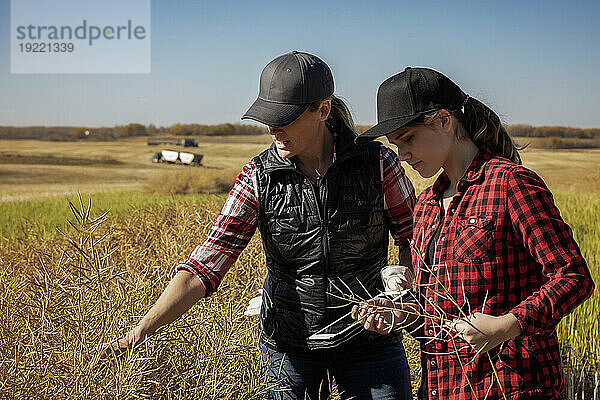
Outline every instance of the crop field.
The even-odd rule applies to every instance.
[[[119,191],[140,191],[149,178],[180,170],[180,166],[164,164],[152,164],[150,161],[154,153],[163,149],[194,152],[205,155],[202,162],[206,167],[217,170],[228,169],[239,170],[254,154],[258,154],[271,141],[267,135],[249,137],[207,137],[198,142],[198,147],[156,146],[146,146],[146,138],[138,138],[126,139],[114,142],[48,142],[24,140],[0,140],[0,202],[10,200],[20,200],[46,196],[82,193],[97,193]],[[67,164],[69,161],[79,159],[88,165]],[[37,164],[31,162],[37,159]]]
[[[98,347],[124,334],[146,312],[168,282],[174,265],[182,261],[204,239],[224,200],[228,182],[246,161],[266,147],[271,138],[263,137],[208,138],[190,151],[204,154],[204,168],[151,164],[150,157],[162,147],[146,145],[145,138],[102,143],[62,143],[27,141],[0,141],[0,398],[111,399],[115,398],[220,399],[262,399],[266,389],[258,363],[257,319],[242,316],[249,299],[256,296],[266,272],[260,237],[256,235],[224,280],[216,294],[199,302],[186,315],[142,344],[137,350],[118,358],[98,359]],[[598,284],[600,270],[600,150],[542,150],[530,148],[522,153],[525,165],[537,171],[552,189],[563,218],[569,223]],[[557,327],[566,365],[574,365],[576,376],[570,383],[579,390],[600,362],[600,295],[598,291]],[[419,385],[420,369],[418,344],[407,335],[405,339],[414,390]],[[406,171],[419,193],[432,179],[425,181],[410,170]],[[398,261],[390,249],[390,264]],[[76,194],[82,192],[82,203]]]

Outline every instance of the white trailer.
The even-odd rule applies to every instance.
[[[169,150],[162,150],[162,151],[155,153],[152,159],[152,162],[159,163],[165,163],[178,164],[192,166],[200,166],[203,158],[202,154],[191,153],[185,152],[181,152]]]

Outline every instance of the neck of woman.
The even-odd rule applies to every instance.
[[[450,184],[444,193],[444,197],[453,196],[456,192],[456,188],[458,183],[462,178],[471,164],[479,150],[476,144],[471,139],[464,139],[455,141],[449,152],[449,156],[443,166],[443,168],[450,180]]]
[[[303,172],[312,179],[315,179],[320,176],[323,176],[327,170],[331,161],[333,154],[333,134],[330,132],[325,123],[323,123],[318,130],[314,140],[309,148],[301,154],[296,155],[295,160],[297,164]]]

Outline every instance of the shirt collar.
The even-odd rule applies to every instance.
[[[460,187],[478,181],[483,175],[483,165],[494,156],[486,146],[480,147],[473,160],[458,184],[460,191]],[[433,184],[432,189],[432,194],[431,198],[441,198],[443,193],[450,184],[450,180],[445,171],[443,171]]]

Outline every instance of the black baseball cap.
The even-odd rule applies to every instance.
[[[332,73],[326,63],[316,56],[302,52],[294,51],[278,57],[272,61],[263,69],[260,79],[260,86],[258,98],[240,119],[251,119],[272,127],[280,127],[288,125],[300,116],[308,107],[313,102],[324,99],[333,94],[334,84]]]
[[[387,135],[429,113],[440,109],[457,110],[461,108],[465,95],[461,89],[451,80],[439,72],[428,68],[417,68],[407,67],[405,70],[385,80],[378,89],[377,98],[377,124],[357,137],[355,140],[357,144],[365,143],[381,136]]]

